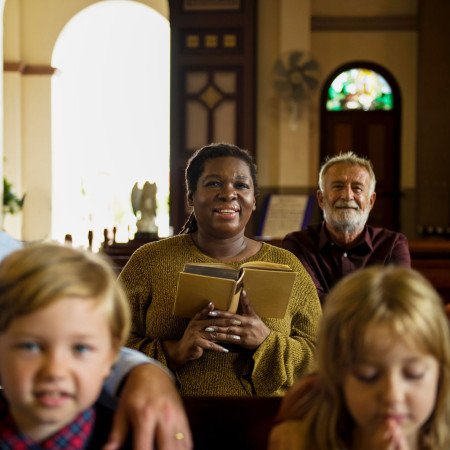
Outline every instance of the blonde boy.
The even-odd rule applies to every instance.
[[[83,449],[87,448],[98,449],[105,443],[109,430],[105,428],[105,410],[95,404],[104,382],[129,332],[129,312],[126,298],[116,282],[113,271],[101,258],[83,251],[55,244],[39,244],[18,251],[5,258],[0,265],[0,383],[3,388],[0,395],[0,442],[7,448]]]

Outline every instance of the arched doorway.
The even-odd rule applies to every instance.
[[[325,83],[321,95],[321,135],[320,153],[321,163],[329,156],[350,150],[367,157],[372,161],[377,180],[377,198],[369,219],[371,225],[399,230],[400,184],[400,128],[401,100],[398,85],[393,76],[384,68],[374,63],[358,61],[343,65],[329,75]]]

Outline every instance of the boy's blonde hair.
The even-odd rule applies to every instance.
[[[387,325],[392,331],[394,337],[400,337],[409,341],[425,352],[435,357],[440,364],[439,383],[434,412],[422,428],[419,435],[419,449],[449,449],[450,435],[449,425],[450,345],[449,323],[444,311],[442,300],[429,282],[415,270],[393,267],[374,267],[360,270],[340,281],[327,297],[318,340],[318,361],[321,396],[315,407],[312,435],[316,449],[344,448],[350,444],[354,423],[346,407],[342,390],[342,375],[348,367],[360,358],[367,346],[367,328],[373,325]]]
[[[15,318],[32,313],[62,299],[71,297],[86,298],[99,304],[105,304],[114,347],[117,351],[126,341],[130,327],[130,314],[128,302],[109,263],[100,256],[67,246],[54,243],[43,243],[29,246],[13,253],[6,257],[0,264],[0,333],[4,332]]]

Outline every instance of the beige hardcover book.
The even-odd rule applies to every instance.
[[[176,299],[173,314],[178,316],[191,318],[211,301],[214,303],[216,309],[228,311],[235,313],[238,309],[241,290],[244,288],[250,301],[259,317],[276,318],[284,317],[296,276],[296,272],[292,271],[289,266],[268,262],[256,261],[242,264],[238,270],[225,264],[186,264],[183,271],[179,275]]]

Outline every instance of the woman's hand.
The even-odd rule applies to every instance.
[[[198,359],[203,355],[205,349],[221,352],[227,352],[229,351],[212,340],[209,332],[204,330],[212,325],[214,320],[210,318],[210,313],[214,311],[214,306],[211,302],[210,304],[194,316],[189,323],[182,337],[179,341],[164,341],[163,346],[170,369],[175,370],[184,365],[186,362]]]
[[[247,349],[254,350],[269,336],[270,330],[256,314],[247,298],[246,292],[243,290],[240,297],[240,304],[242,312],[240,315],[214,309],[214,305],[211,303],[191,319],[180,341],[165,341],[163,344],[169,368],[175,370],[189,361],[200,359],[205,349],[221,352],[229,351],[218,343],[231,343],[239,345]]]
[[[235,314],[224,311],[214,310],[209,312],[209,316],[215,318],[205,331],[209,333],[209,340],[213,342],[233,343],[250,350],[256,350],[261,344],[270,334],[270,330],[255,312],[248,299],[244,289],[240,296],[240,303],[242,314]]]

